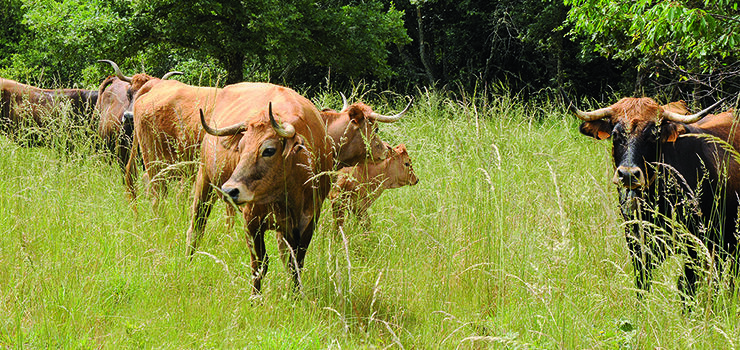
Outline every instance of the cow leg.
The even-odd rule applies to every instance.
[[[334,219],[334,229],[335,233],[339,233],[339,228],[344,226],[346,209],[346,205],[343,196],[338,196],[332,203],[332,211]]]
[[[628,227],[626,233],[627,243],[631,258],[635,275],[635,284],[638,289],[646,292],[650,290],[650,284],[653,270],[657,263],[656,263],[653,255],[654,253],[646,244],[644,237],[645,232],[639,233],[639,227],[635,226],[632,227]],[[638,291],[638,297],[642,297],[642,293]]]
[[[257,297],[261,292],[261,281],[267,272],[269,263],[269,257],[266,253],[266,248],[264,238],[264,230],[262,227],[262,222],[255,218],[245,218],[247,221],[247,242],[251,257],[252,282],[253,286],[252,295]]]
[[[186,253],[192,260],[192,256],[196,250],[198,242],[203,234],[215,197],[212,193],[212,190],[210,182],[205,174],[205,170],[201,167],[197,175],[197,179],[193,189],[193,203],[191,209],[191,221],[190,226],[187,232]]]
[[[298,246],[296,250],[296,255],[297,265],[300,272],[304,265],[304,261],[306,253],[312,239],[315,227],[315,220],[311,220],[306,228],[303,233],[300,234],[298,241]]]
[[[685,306],[688,306],[690,301],[693,300],[696,293],[696,286],[697,278],[701,268],[695,248],[689,246],[686,259],[684,263],[684,271],[679,277],[677,288],[680,292],[681,299]]]
[[[300,267],[298,261],[298,247],[299,245],[298,240],[299,234],[298,229],[292,229],[290,235],[286,235],[282,232],[277,232],[278,241],[278,245],[280,256],[286,267],[294,282],[294,291],[299,292],[302,288],[302,283],[300,275]]]

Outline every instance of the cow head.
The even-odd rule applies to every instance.
[[[611,138],[613,142],[612,154],[615,167],[614,183],[630,190],[640,190],[651,184],[654,179],[654,168],[647,166],[660,161],[659,157],[662,147],[676,141],[679,136],[687,132],[686,124],[697,122],[711,110],[725,100],[721,100],[708,108],[695,114],[689,115],[674,112],[660,105],[650,98],[624,98],[613,105],[590,112],[584,112],[577,109],[571,104],[570,109],[579,118],[584,121],[579,129],[582,134],[601,140]]]
[[[396,188],[408,185],[414,185],[418,183],[418,179],[414,172],[409,154],[408,153],[405,144],[401,144],[393,148],[387,146],[391,154],[387,171],[389,182],[389,188]]]
[[[367,105],[360,102],[350,105],[342,93],[344,107],[340,112],[328,109],[322,110],[321,115],[326,124],[328,134],[332,140],[335,151],[335,158],[339,166],[352,166],[370,157],[374,161],[382,160],[388,157],[387,149],[378,136],[377,122],[391,123],[399,120],[409,109],[413,101],[413,98],[403,111],[393,116],[382,115],[375,112]]]
[[[261,118],[219,129],[212,128],[207,125],[202,110],[200,111],[201,123],[205,131],[211,135],[230,138],[224,140],[229,151],[233,155],[234,169],[229,179],[222,185],[221,190],[238,205],[249,203],[258,204],[273,202],[285,196],[286,186],[293,186],[302,187],[304,181],[310,178],[310,169],[300,165],[309,165],[313,160],[310,152],[305,146],[304,138],[296,132],[295,127],[289,123],[278,123],[272,109],[271,101],[268,107],[269,123]],[[293,172],[303,172],[307,174],[299,183],[291,183],[285,179],[295,179]]]
[[[103,83],[98,93],[102,94],[106,86],[116,83],[113,79],[117,78],[120,81],[117,83],[126,83],[125,97],[122,93],[119,97],[120,103],[124,105],[124,111],[121,117],[120,123],[124,125],[133,125],[133,105],[136,94],[148,81],[160,79],[146,74],[136,74],[130,77],[124,75],[118,65],[113,61],[104,59],[97,61],[107,63],[114,69],[115,74],[115,78],[110,78]],[[171,71],[162,76],[161,80],[166,80],[175,75],[181,75],[185,73],[177,71]]]

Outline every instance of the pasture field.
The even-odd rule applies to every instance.
[[[5,137],[0,138],[0,348],[246,348],[255,349],[392,348],[415,349],[458,348],[565,349],[734,348],[740,345],[740,321],[736,292],[725,285],[700,292],[693,310],[684,313],[675,284],[682,259],[672,257],[655,272],[652,292],[637,299],[610,164],[610,145],[578,134],[578,120],[557,103],[524,104],[508,96],[452,98],[444,94],[420,91],[409,114],[398,123],[380,125],[382,137],[391,144],[406,143],[420,182],[415,186],[386,191],[369,211],[372,223],[367,231],[350,219],[343,235],[333,231],[328,201],[306,258],[303,295],[292,293],[292,282],[278,256],[275,238],[266,239],[271,262],[260,300],[250,299],[249,257],[241,222],[228,231],[224,203],[215,205],[198,252],[191,261],[185,255],[185,233],[189,223],[190,183],[174,181],[161,211],[155,214],[149,196],[139,196],[136,213],[127,199],[119,169],[82,136],[71,154],[62,147],[22,147]],[[402,109],[402,97],[371,92],[364,97],[379,113]],[[341,105],[332,92],[317,96],[317,105]]]

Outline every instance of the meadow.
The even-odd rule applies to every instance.
[[[577,132],[579,121],[557,102],[525,103],[507,94],[453,95],[423,90],[417,93],[414,107],[400,122],[380,126],[381,137],[392,145],[406,143],[420,182],[415,186],[386,191],[369,211],[372,223],[367,230],[351,219],[343,232],[335,232],[327,201],[306,259],[302,294],[293,293],[292,282],[278,256],[275,237],[266,237],[271,262],[260,300],[250,298],[249,254],[241,221],[229,231],[223,202],[215,206],[199,248],[192,260],[185,256],[185,233],[189,224],[190,183],[174,181],[161,211],[154,212],[151,198],[142,195],[135,203],[128,202],[119,168],[82,133],[70,141],[69,128],[48,129],[53,147],[26,147],[0,136],[0,348],[239,348],[264,349],[383,348],[445,349],[450,348],[563,349],[736,348],[740,340],[737,292],[725,285],[699,294],[696,305],[688,312],[682,307],[675,283],[682,259],[673,256],[655,272],[652,291],[638,299],[611,173],[610,141],[596,141]],[[366,102],[382,113],[402,109],[403,97],[383,92],[361,92]],[[341,105],[336,93],[324,92],[313,99],[319,107]]]

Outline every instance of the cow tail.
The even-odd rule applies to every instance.
[[[139,147],[138,142],[138,137],[135,127],[132,134],[132,139],[130,144],[130,148],[129,157],[126,165],[124,171],[124,182],[128,191],[132,202],[136,200],[136,185],[134,179],[138,177],[136,159],[138,156]]]

